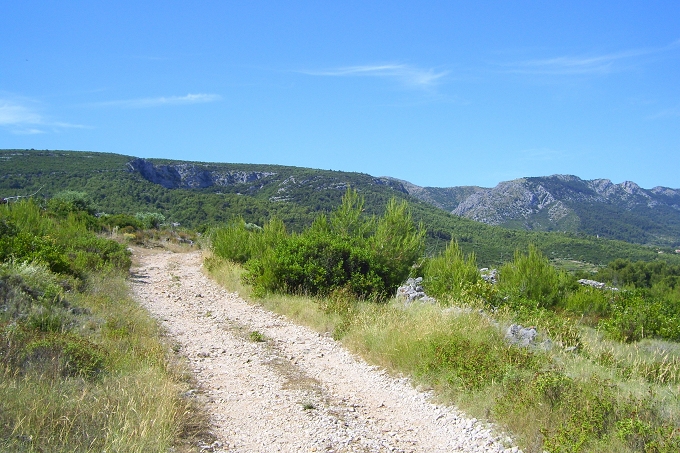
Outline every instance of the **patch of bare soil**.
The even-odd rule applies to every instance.
[[[178,253],[137,249],[132,287],[139,300],[159,321],[189,362],[201,389],[190,393],[203,399],[218,441],[207,449],[214,451],[267,452],[518,452],[517,448],[507,448],[489,428],[451,408],[429,403],[428,394],[416,391],[406,379],[397,379],[353,356],[336,341],[247,302],[218,286],[201,272],[202,260],[200,252]]]

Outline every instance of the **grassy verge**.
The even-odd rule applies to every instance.
[[[167,451],[171,448],[190,451],[193,437],[205,434],[205,418],[191,402],[181,396],[191,385],[181,365],[170,353],[155,322],[129,297],[126,280],[131,256],[124,245],[96,234],[98,219],[74,204],[61,202],[47,207],[28,201],[0,206],[0,452],[126,452]]]
[[[180,395],[191,386],[181,364],[170,356],[155,322],[128,296],[126,282],[122,276],[111,274],[88,278],[84,292],[66,294],[70,328],[47,332],[28,328],[19,323],[6,323],[0,326],[3,356],[17,359],[4,361],[0,371],[0,451],[15,452],[95,452],[107,451],[126,452],[167,451],[174,446],[187,452],[203,428],[197,408]],[[25,265],[14,274],[48,271]]]
[[[368,360],[393,372],[407,374],[418,384],[433,388],[443,402],[456,404],[471,415],[494,422],[511,433],[525,452],[680,452],[680,382],[678,375],[680,353],[676,343],[649,340],[634,346],[606,340],[590,328],[579,332],[579,347],[570,353],[559,347],[529,350],[508,345],[503,338],[504,328],[516,319],[511,310],[500,310],[493,318],[473,307],[413,306],[407,310],[394,301],[386,304],[363,303],[340,290],[323,299],[292,296],[270,295],[254,298],[250,288],[241,283],[241,266],[210,256],[206,261],[206,268],[216,281],[246,298],[319,331],[331,333],[348,347]]]

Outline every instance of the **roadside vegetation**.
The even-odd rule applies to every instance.
[[[154,233],[143,233],[138,219],[130,216],[95,217],[91,200],[82,192],[63,192],[42,205],[31,201],[19,201],[0,206],[0,452],[119,452],[168,451],[172,447],[189,451],[190,440],[203,429],[200,412],[180,394],[190,386],[188,375],[168,351],[155,322],[129,297],[126,279],[131,262],[126,242],[153,240]],[[123,243],[106,238],[102,233],[119,238]]]
[[[424,229],[415,225],[405,203],[390,202],[383,216],[367,216],[362,211],[362,201],[356,192],[348,191],[339,210],[317,217],[312,226],[300,232],[289,232],[282,221],[272,220],[261,227],[240,220],[210,233],[212,253],[204,263],[216,280],[245,297],[321,331],[328,332],[365,358],[394,372],[409,374],[419,386],[433,388],[440,399],[458,405],[470,414],[496,423],[511,433],[525,452],[680,452],[680,269],[672,264],[616,261],[594,273],[575,275],[556,269],[542,251],[532,245],[517,253],[499,269],[495,285],[481,278],[475,254],[465,253],[454,239],[444,251],[423,259]],[[422,288],[439,301],[435,304],[411,303],[392,298],[398,285],[408,277],[423,277]],[[527,346],[514,345],[504,337],[512,324],[535,328],[539,335]],[[585,276],[606,282],[611,287],[603,289],[580,286],[575,280]]]
[[[419,204],[409,206],[397,198],[373,213],[358,192],[348,190],[339,207],[319,215],[305,210],[304,222],[292,225],[275,218],[265,209],[252,211],[271,218],[258,226],[247,216],[210,231],[211,252],[205,266],[218,281],[273,310],[332,335],[369,360],[397,373],[409,374],[419,386],[434,389],[441,400],[459,405],[473,415],[496,423],[513,435],[525,452],[680,452],[680,267],[676,261],[618,259],[605,266],[560,270],[551,264],[560,250],[574,246],[572,257],[588,261],[580,253],[592,244],[598,257],[615,256],[622,250],[635,251],[622,256],[645,256],[642,248],[620,248],[616,242],[549,234],[529,234],[460,223],[452,235]],[[64,191],[41,203],[25,200],[0,206],[0,451],[161,451],[189,449],[192,436],[206,435],[199,410],[179,395],[189,388],[188,377],[163,343],[156,324],[128,296],[125,279],[131,262],[126,244],[159,245],[178,250],[197,241],[197,234],[168,224],[160,210],[142,209],[135,215],[101,215],[95,200],[83,192]],[[422,286],[437,304],[406,303],[391,296],[407,277],[423,277]],[[513,324],[536,328],[539,336],[526,348],[506,341],[506,330]],[[500,249],[498,280],[494,285],[482,278],[478,268],[493,262]],[[586,277],[606,283],[609,288],[582,287],[575,280]],[[252,341],[261,341],[260,333],[251,332]],[[429,218],[428,232],[418,221]],[[295,218],[296,210],[280,211]]]

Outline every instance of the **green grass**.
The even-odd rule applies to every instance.
[[[669,452],[676,452],[680,447],[680,389],[677,376],[680,368],[677,343],[649,340],[632,345],[607,340],[594,330],[576,325],[544,310],[525,313],[523,318],[552,326],[547,331],[561,337],[565,347],[578,340],[579,349],[568,353],[563,347],[530,350],[509,346],[503,339],[504,331],[518,316],[510,309],[499,310],[493,317],[479,311],[479,307],[456,307],[446,310],[438,306],[414,305],[405,310],[399,303],[377,304],[359,301],[340,291],[324,299],[270,294],[254,299],[250,289],[241,282],[242,269],[237,265],[210,256],[206,261],[206,269],[220,284],[269,309],[322,332],[330,333],[367,360],[392,372],[411,376],[415,384],[434,389],[440,402],[455,404],[472,416],[493,422],[511,434],[525,452]]]

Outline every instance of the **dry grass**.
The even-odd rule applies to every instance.
[[[123,277],[110,275],[89,279],[87,293],[70,296],[77,306],[87,309],[89,314],[81,320],[80,332],[106,352],[106,370],[94,379],[53,376],[13,370],[3,366],[0,373],[0,451],[15,452],[100,452],[104,451],[131,452],[168,451],[173,447],[182,451],[198,451],[197,442],[209,439],[207,418],[195,403],[180,396],[192,386],[183,364],[164,343],[157,325],[128,295]]]

